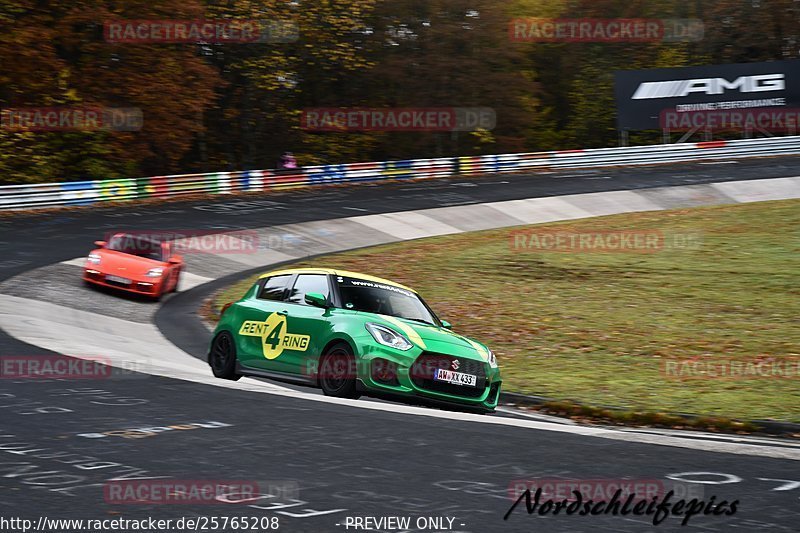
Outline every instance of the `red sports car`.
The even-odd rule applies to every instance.
[[[83,280],[88,283],[127,291],[159,299],[165,294],[176,290],[184,264],[181,255],[173,254],[169,242],[162,242],[152,238],[126,233],[117,233],[108,241],[95,241],[97,248],[91,251],[88,256],[84,268]]]

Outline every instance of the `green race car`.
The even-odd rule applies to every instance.
[[[489,413],[496,407],[500,391],[501,379],[495,356],[485,345],[452,332],[448,323],[440,320],[414,290],[387,280],[357,273],[328,269],[291,269],[264,274],[239,301],[225,305],[210,346],[207,360],[216,377],[235,380],[244,375],[264,377],[319,386],[328,396],[356,398],[361,395],[414,397]]]

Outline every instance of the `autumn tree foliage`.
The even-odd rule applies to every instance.
[[[303,164],[327,163],[608,146],[616,144],[613,80],[614,70],[789,59],[800,55],[800,5],[794,0],[237,0],[214,2],[205,0],[0,0],[0,107],[95,106],[140,109],[144,120],[140,131],[20,131],[0,127],[0,181],[4,183],[79,180],[273,167],[282,151],[292,150]],[[516,17],[693,18],[705,22],[705,36],[692,42],[607,43],[519,43],[509,38],[509,22]],[[442,107],[487,107],[496,111],[496,127],[470,132],[314,132],[301,129],[302,110],[320,107],[419,108]],[[118,20],[202,20],[282,21],[296,29],[295,37],[246,43],[184,42],[108,42],[103,25]],[[642,133],[634,142],[658,142],[657,134]]]

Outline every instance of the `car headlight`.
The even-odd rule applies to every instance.
[[[158,267],[160,268],[154,268],[149,270],[146,274],[147,277],[158,277],[162,276],[163,272],[163,268]]]
[[[87,258],[87,262],[93,264],[97,265],[100,264],[101,260],[101,256],[99,254],[91,253],[90,253]]]
[[[488,352],[488,361],[491,368],[496,368],[498,367],[496,357],[494,353],[489,349]]]
[[[406,351],[412,348],[414,346],[406,338],[387,326],[374,323],[366,323],[365,327],[379,344]]]

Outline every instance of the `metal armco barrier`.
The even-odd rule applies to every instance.
[[[164,198],[190,194],[223,194],[238,191],[262,191],[334,184],[409,179],[425,179],[450,176],[540,170],[662,164],[713,159],[726,159],[800,154],[800,136],[646,146],[478,156],[312,166],[289,171],[263,170],[100,180],[58,183],[11,185],[0,187],[0,210],[28,209],[86,205],[108,201],[130,201],[143,198]]]

